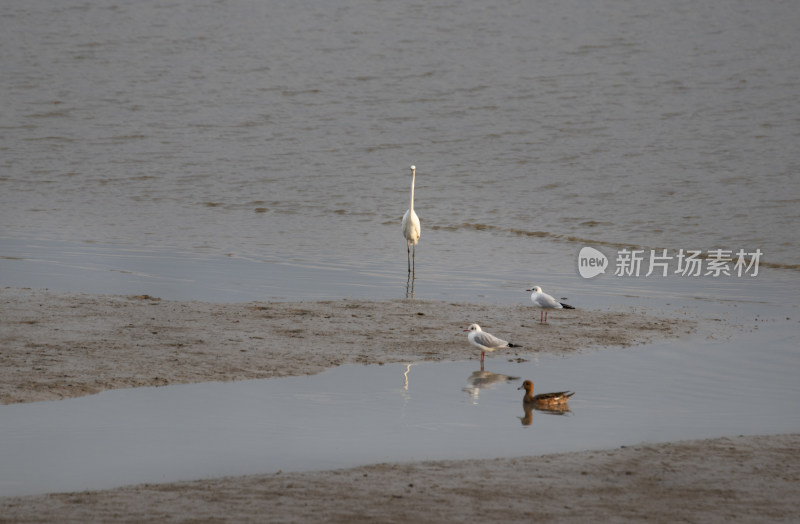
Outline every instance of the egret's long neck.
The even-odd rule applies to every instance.
[[[410,209],[413,210],[414,204],[414,195],[415,175],[415,170],[412,170],[412,181],[411,186],[410,205]]]

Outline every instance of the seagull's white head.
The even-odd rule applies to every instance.
[[[529,292],[542,293],[542,290],[540,286],[534,286],[530,289],[525,290]]]
[[[481,329],[479,325],[477,324],[471,324],[468,329],[464,330],[466,332],[481,332]]]

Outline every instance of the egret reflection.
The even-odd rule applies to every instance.
[[[407,364],[405,372],[403,373],[404,377],[404,390],[407,391],[409,390],[409,378],[408,378],[411,367],[416,364],[414,363],[410,363],[408,364]]]

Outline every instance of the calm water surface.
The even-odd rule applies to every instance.
[[[624,350],[615,349],[567,357],[542,356],[521,364],[509,361],[507,355],[491,355],[482,374],[477,362],[392,364],[384,366],[343,366],[317,376],[109,391],[80,399],[0,406],[0,496],[104,488],[117,485],[233,475],[329,469],[389,461],[507,457],[615,447],[646,442],[799,431],[797,366],[786,366],[787,343],[798,347],[797,321],[771,321],[760,328],[766,336],[742,335],[740,344],[691,340]],[[539,392],[570,388],[578,391],[563,416],[535,410],[528,414],[522,408],[521,378],[534,378]],[[759,344],[758,356],[748,350],[748,344]]]
[[[800,44],[795,34],[800,22],[800,6],[793,1],[739,2],[592,2],[472,2],[421,4],[336,0],[319,5],[293,2],[134,2],[30,0],[0,6],[2,113],[0,117],[0,249],[8,256],[10,238],[121,245],[128,249],[176,249],[195,255],[241,256],[270,261],[356,267],[366,272],[404,265],[399,219],[408,206],[409,164],[418,165],[417,209],[424,226],[419,260],[440,269],[471,265],[484,271],[496,268],[545,274],[572,261],[581,243],[696,249],[763,249],[764,263],[798,268],[798,219],[800,215]]]

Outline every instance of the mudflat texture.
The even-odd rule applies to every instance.
[[[599,346],[627,346],[684,334],[697,328],[696,321],[657,317],[641,312],[619,312],[580,310],[552,311],[546,324],[539,323],[539,310],[531,307],[484,305],[416,300],[373,301],[353,300],[229,304],[169,301],[147,296],[101,296],[6,288],[0,291],[0,404],[52,400],[96,393],[106,389],[215,381],[224,381],[314,374],[345,363],[372,364],[419,361],[453,361],[479,358],[479,352],[468,344],[464,330],[472,323],[479,323],[485,330],[524,347],[494,352],[489,358],[520,358],[540,352],[562,353]]]
[[[424,522],[654,522],[661,523],[684,522],[725,523],[732,522],[787,523],[800,521],[800,462],[797,451],[800,444],[800,435],[727,438],[627,447],[618,449],[510,459],[427,462],[407,464],[380,464],[350,469],[307,473],[277,474],[205,480],[167,484],[131,486],[113,490],[0,499],[0,522],[329,522],[340,523],[367,522],[413,523]]]
[[[729,438],[627,447],[618,449],[510,459],[381,464],[342,470],[208,479],[166,484],[128,486],[112,490],[0,498],[0,522],[620,522],[800,522],[800,434]],[[480,354],[468,344],[463,329],[475,321],[489,331],[524,347],[495,352],[486,358],[523,359],[538,352],[572,352],[600,346],[627,346],[696,332],[700,324],[712,337],[716,328],[685,318],[656,316],[644,311],[553,311],[547,324],[538,323],[538,310],[523,306],[501,306],[414,300],[378,301],[345,300],[316,302],[221,304],[168,301],[148,296],[99,296],[7,288],[0,291],[0,401],[5,404],[75,397],[115,388],[312,374],[345,363],[375,363],[477,359]]]

